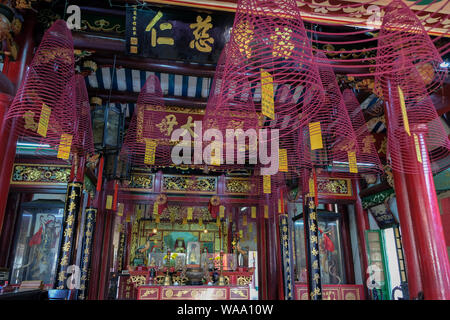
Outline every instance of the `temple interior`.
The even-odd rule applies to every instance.
[[[92,1],[0,0],[0,255],[0,299],[93,300],[450,300],[450,2],[446,0],[201,0],[128,0]]]

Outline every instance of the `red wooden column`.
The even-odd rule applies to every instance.
[[[102,191],[97,191],[93,206],[97,208],[97,218],[95,230],[93,239],[92,258],[90,273],[90,281],[88,291],[89,291],[88,298],[90,300],[94,300],[98,299],[99,283],[100,276],[101,272],[101,264],[102,250],[104,227],[105,213],[104,206],[106,197],[106,193],[105,189],[100,190]]]
[[[366,285],[368,265],[367,248],[366,240],[365,235],[365,230],[369,230],[369,225],[368,221],[367,212],[363,209],[361,199],[358,191],[357,182],[354,183],[352,183],[353,187],[353,191],[356,196],[355,209],[355,217],[357,228],[357,234],[359,246],[359,251],[362,271],[361,273],[363,281],[365,292],[366,297],[368,296],[367,283]]]
[[[418,254],[420,266],[424,297],[427,300],[450,300],[450,266],[439,209],[432,173],[430,170],[426,171],[423,168],[431,168],[431,166],[425,141],[425,137],[427,130],[425,125],[411,127],[411,132],[418,135],[419,145],[422,163],[416,162],[418,174],[405,174],[414,232],[416,248],[418,249]],[[407,157],[417,158],[415,146],[412,144],[408,154],[402,156]]]
[[[345,267],[346,278],[348,284],[355,284],[355,279],[354,264],[352,252],[349,222],[347,206],[345,205],[338,205],[338,209],[341,214],[342,230],[341,234],[344,246],[343,247],[345,262],[346,260]]]
[[[392,170],[394,181],[394,190],[396,195],[396,199],[402,240],[403,250],[405,256],[405,260],[407,273],[408,288],[410,299],[418,298],[419,292],[423,292],[422,273],[419,262],[419,253],[415,238],[414,227],[412,219],[412,213],[413,207],[409,198],[410,196],[409,191],[411,187],[407,187],[407,175],[397,170]],[[389,130],[389,118],[394,117],[392,113],[393,109],[388,106],[394,104],[391,89],[386,92],[389,102],[385,102],[385,116],[386,126]],[[407,157],[412,155],[400,155],[403,157]],[[413,184],[412,186],[413,190],[415,188]]]
[[[101,263],[98,273],[99,280],[98,285],[98,294],[97,299],[101,300],[105,300],[105,294],[107,290],[107,282],[109,278],[109,257],[110,249],[111,233],[112,235],[111,228],[113,223],[114,215],[111,210],[107,210],[103,204],[102,209],[103,219],[103,223],[99,227],[103,229],[102,243],[101,248],[101,255],[97,256]],[[114,181],[109,181],[105,183],[107,187],[106,189],[110,194],[113,189]]]
[[[259,295],[259,299],[268,300],[268,288],[267,265],[267,235],[266,224],[264,214],[264,205],[259,205],[258,228],[258,235],[259,239],[258,244],[258,251],[259,271],[258,288],[260,293]]]
[[[266,200],[264,204],[268,205],[269,211],[269,218],[264,221],[266,225],[265,229],[267,232],[266,252],[267,276],[267,289],[268,287],[267,298],[270,300],[278,300],[278,285],[283,285],[279,281],[277,271],[277,235],[276,222],[275,215],[276,217],[275,209],[275,205],[271,203],[268,199],[267,195],[265,195]]]
[[[422,281],[418,255],[418,253],[414,238],[413,224],[411,214],[410,203],[408,197],[408,191],[406,187],[406,181],[405,174],[397,171],[393,169],[394,186],[398,212],[401,228],[401,235],[404,255],[406,265],[408,288],[410,299],[417,299],[419,292],[423,291]]]
[[[0,216],[0,232],[1,232],[9,191],[11,174],[15,156],[17,137],[9,132],[14,132],[14,122],[10,126],[3,123],[0,130]],[[16,61],[12,61],[9,57],[6,57],[3,69],[3,72],[14,85],[16,91],[22,80],[25,74],[26,67],[31,61],[34,46],[33,35],[33,31],[35,23],[35,18],[26,15],[22,33],[18,36],[17,41],[19,48],[19,52]]]

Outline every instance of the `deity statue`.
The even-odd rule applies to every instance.
[[[179,238],[175,240],[174,251],[177,253],[185,253],[186,250],[185,243],[184,239],[180,238]]]

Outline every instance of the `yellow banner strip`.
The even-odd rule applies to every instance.
[[[48,126],[51,114],[51,108],[43,102],[41,112],[38,125],[37,133],[43,137],[46,137],[47,135]]]
[[[357,162],[356,155],[354,151],[349,151],[348,153],[349,171],[352,173],[358,173]]]
[[[274,95],[273,78],[271,74],[261,69],[261,104],[262,114],[266,116],[271,119],[275,119],[274,108]]]
[[[309,123],[309,132],[310,138],[311,150],[322,149],[323,147],[322,135],[320,122],[312,122],[314,123]]]
[[[279,172],[288,172],[288,162],[287,153],[287,149],[279,149]]]
[[[418,136],[415,134],[413,134],[415,146],[417,158],[417,161],[420,163],[422,163],[422,158],[421,153],[419,139],[418,141]]]
[[[72,139],[73,139],[72,135],[68,134],[62,134],[60,139],[60,143],[58,149],[57,158],[64,159],[66,160],[69,159],[71,149]]]
[[[404,94],[399,85],[398,88],[400,103],[403,121],[404,126],[405,130],[410,137],[411,135],[409,125],[409,121],[408,119],[406,107],[405,103]]]

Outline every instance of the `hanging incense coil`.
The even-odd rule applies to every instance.
[[[325,65],[320,65],[319,70],[320,76],[324,90],[325,98],[322,104],[315,113],[306,115],[307,123],[299,130],[298,147],[298,151],[300,164],[300,168],[310,170],[314,168],[335,172],[350,173],[355,170],[356,160],[351,157],[355,155],[358,149],[358,143],[351,122],[332,68]],[[317,53],[317,60],[327,60],[323,53]]]
[[[424,87],[429,93],[441,85],[444,79],[447,74],[446,70],[441,68],[442,59],[438,51],[430,37],[425,30],[419,19],[403,1],[396,0],[391,2],[385,9],[385,13],[380,30],[377,50],[376,65],[376,80],[377,84],[383,87],[383,90],[387,90],[386,85],[387,81],[391,76],[395,69],[402,74],[415,73],[422,82]],[[404,64],[400,65],[397,63],[401,58]]]
[[[323,94],[317,68],[312,58],[311,46],[304,27],[296,2],[292,0],[276,1],[248,0],[240,0],[238,4],[234,23],[229,42],[224,50],[224,62],[219,73],[220,83],[217,87],[218,79],[213,87],[218,93],[215,99],[218,127],[222,129],[228,128],[233,116],[242,123],[244,129],[248,124],[256,129],[281,129],[281,123],[286,123],[287,130],[283,130],[282,135],[286,135],[300,127],[306,114],[311,113],[320,106]],[[288,85],[293,101],[280,101],[276,104],[278,89]],[[253,104],[260,96],[262,101],[260,105]],[[249,120],[243,120],[245,114],[248,114]]]
[[[83,155],[92,156],[94,153],[94,148],[92,126],[90,107],[89,99],[84,78],[81,74],[75,75],[76,95],[76,99],[77,120],[74,140],[73,147],[73,153],[78,153],[76,154]]]
[[[388,118],[387,128],[388,132],[388,154],[393,169],[405,173],[432,172],[437,172],[450,165],[450,140],[423,82],[419,76],[419,72],[404,60],[400,59],[394,68],[391,77],[383,83],[386,107]],[[431,163],[424,159],[425,154],[420,151],[420,143],[425,143]],[[418,141],[422,135],[425,141]]]
[[[177,124],[175,119],[165,109],[160,83],[157,77],[152,75],[148,78],[139,95],[137,103],[128,129],[125,136],[121,152],[121,158],[127,159],[132,166],[143,167],[151,167],[161,165],[168,165],[172,163],[171,158],[171,150],[172,144],[170,140],[174,125]]]
[[[15,133],[23,140],[37,144],[38,148],[47,144],[52,148],[59,148],[61,142],[67,138],[71,142],[68,146],[69,153],[75,131],[76,115],[75,98],[74,59],[72,35],[65,21],[57,20],[45,33],[13,101],[5,117],[5,125],[15,121]]]
[[[358,147],[356,151],[357,169],[357,176],[363,174],[378,174],[383,172],[383,167],[374,144],[375,140],[373,136],[369,133],[361,108],[352,90],[346,89],[343,93],[343,98],[350,117],[353,129],[356,135],[357,143]]]

